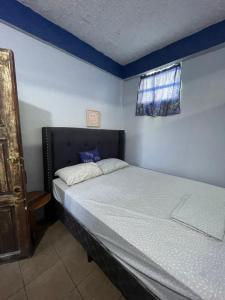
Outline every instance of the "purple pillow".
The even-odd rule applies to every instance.
[[[79,153],[80,157],[80,161],[83,163],[93,162],[97,162],[97,161],[101,160],[101,158],[99,152],[97,148],[95,148],[95,149],[82,152]]]

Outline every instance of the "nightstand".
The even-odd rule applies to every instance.
[[[50,202],[51,198],[52,198],[51,193],[47,193],[42,191],[35,191],[27,193],[28,206],[30,223],[31,233],[32,240],[34,245],[37,243],[43,233],[43,232],[46,228],[46,224],[42,224],[41,226],[37,220],[37,214],[38,210],[42,208]],[[45,219],[45,223],[48,223]]]

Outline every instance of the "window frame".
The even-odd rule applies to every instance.
[[[145,74],[140,77],[139,87],[138,89],[136,107],[136,116],[150,116],[154,117],[159,116],[165,116],[179,114],[181,111],[180,104],[181,100],[182,80],[182,64],[180,61],[179,63],[173,64],[169,66],[155,70],[149,73]],[[174,79],[172,83],[168,77],[169,83],[163,83],[159,84],[153,83],[155,84],[149,84],[150,88],[145,88],[141,87],[142,83],[144,86],[144,81],[142,80],[146,80],[151,77],[153,81],[156,81],[158,75],[167,72],[175,68]],[[171,93],[171,98],[156,100],[157,94],[155,91],[162,91],[172,87],[174,88],[167,92],[168,94]],[[147,101],[139,100],[139,95],[146,93],[152,91],[152,101]],[[177,90],[174,87],[178,86]],[[160,78],[157,79],[160,80]]]

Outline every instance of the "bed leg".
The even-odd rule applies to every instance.
[[[93,259],[87,252],[87,258],[89,263],[93,261]]]

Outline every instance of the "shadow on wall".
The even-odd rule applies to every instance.
[[[173,118],[173,122],[166,120],[158,123],[156,118],[155,127],[152,121],[145,125],[145,133],[148,132],[150,138],[147,138],[146,133],[142,145],[145,150],[143,160],[139,165],[155,170],[171,174],[189,178],[220,186],[225,187],[225,120],[225,104],[220,105],[191,115],[183,115],[182,118],[178,117]]]
[[[27,191],[39,190],[43,190],[43,169],[42,146],[42,135],[41,128],[47,126],[52,126],[52,122],[51,113],[49,112],[27,103],[19,99],[20,116],[21,128],[23,147],[24,154],[25,168],[27,176]]]

